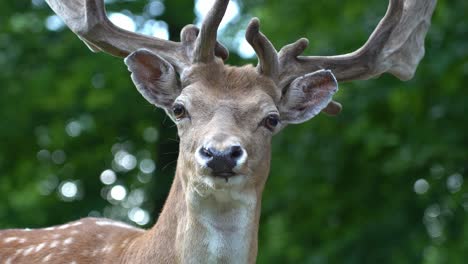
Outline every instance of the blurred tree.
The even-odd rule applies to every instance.
[[[344,112],[336,119],[321,115],[307,124],[289,127],[275,138],[271,174],[264,194],[258,263],[464,263],[468,253],[468,244],[465,238],[468,234],[468,193],[464,181],[468,168],[468,121],[467,90],[462,86],[468,75],[468,22],[465,18],[468,1],[439,1],[426,43],[426,55],[413,80],[403,83],[390,76],[374,80],[342,84],[338,99],[344,106]],[[122,61],[103,54],[93,54],[68,30],[62,27],[42,0],[0,2],[0,183],[0,228],[44,226],[61,223],[89,215],[100,215],[148,226],[155,221],[169,188],[177,155],[177,139],[174,127],[161,111],[154,109],[135,91]],[[278,48],[303,36],[311,38],[311,45],[306,53],[324,55],[348,52],[360,46],[367,39],[388,5],[376,0],[366,1],[317,1],[312,4],[305,0],[278,1],[243,0],[241,14],[225,31],[223,38],[234,51],[240,46],[238,37],[251,15],[260,16],[263,30]],[[176,0],[160,2],[166,7],[160,15],[151,11],[150,4],[158,1],[116,1],[108,6],[111,11],[132,10],[123,12],[137,21],[162,20],[167,22],[171,38],[176,39],[182,26],[195,20],[192,1]],[[245,64],[233,51],[230,64]]]

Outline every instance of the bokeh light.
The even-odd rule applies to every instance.
[[[127,190],[124,186],[120,185],[114,185],[110,190],[109,194],[111,199],[115,200],[116,201],[121,201],[125,199],[127,195]]]
[[[143,159],[140,163],[139,168],[141,172],[148,174],[153,173],[156,168],[154,161],[150,159]]]
[[[138,207],[134,207],[136,208],[132,208],[128,213],[128,218],[132,221],[138,224],[139,225],[143,225],[141,226],[148,224],[149,220],[150,220],[149,213],[146,211]]]
[[[101,182],[106,185],[110,185],[114,184],[117,179],[115,172],[109,169],[107,169],[101,173],[100,178]]]
[[[133,169],[137,166],[137,160],[135,156],[131,154],[124,150],[120,150],[115,154],[114,159],[114,163],[112,164],[116,165],[116,170],[119,171],[129,171]]]
[[[463,177],[460,173],[456,173],[451,175],[447,178],[446,184],[448,189],[451,193],[454,193],[459,192],[463,184]]]
[[[149,15],[154,17],[159,16],[163,14],[165,10],[165,8],[164,4],[160,1],[156,0],[152,0],[146,5],[145,10]]]
[[[76,137],[80,135],[82,131],[82,127],[80,123],[74,119],[67,124],[65,129],[67,134],[71,137]]]
[[[133,20],[133,19],[126,15],[125,14],[116,12],[117,13],[110,13],[109,16],[109,20],[117,26],[123,29],[134,32],[136,31],[136,26],[134,21]]]
[[[146,127],[143,133],[143,138],[146,142],[151,143],[153,143],[157,141],[159,134],[157,129],[153,127]]]
[[[418,194],[424,194],[429,190],[430,186],[427,180],[423,179],[418,179],[414,184],[413,189],[414,187],[414,191]]]
[[[58,31],[64,28],[65,26],[65,25],[61,19],[61,18],[56,15],[52,15],[48,17],[47,18],[45,24],[46,28],[51,31]]]
[[[70,202],[81,198],[81,194],[80,185],[79,181],[71,181],[68,180],[61,182],[58,188],[59,195],[63,201],[65,201]]]

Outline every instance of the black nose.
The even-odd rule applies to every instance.
[[[243,154],[243,149],[239,146],[230,146],[232,147],[225,149],[227,150],[220,151],[214,148],[200,148],[200,155],[207,160],[207,167],[211,168],[213,175],[218,176],[226,177],[234,175],[232,169],[236,166],[239,159]]]

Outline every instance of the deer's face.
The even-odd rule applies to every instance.
[[[179,166],[183,167],[185,180],[194,185],[201,183],[214,189],[231,187],[262,188],[269,172],[271,137],[287,124],[304,122],[319,113],[330,101],[337,88],[336,82],[331,72],[323,71],[303,76],[293,81],[287,90],[281,91],[271,79],[262,75],[253,66],[237,67],[226,66],[219,60],[212,63],[195,65],[184,71],[178,81],[172,67],[161,58],[144,49],[131,54],[126,60],[137,88],[148,101],[164,109],[177,126],[180,142]]]
[[[268,173],[270,154],[270,144],[272,135],[279,131],[281,126],[279,110],[276,104],[279,100],[280,94],[272,81],[257,74],[252,67],[235,68],[217,65],[218,67],[206,67],[194,68],[183,76],[183,82],[187,83],[179,95],[175,100],[170,114],[177,125],[180,139],[180,152],[183,162],[192,169],[194,180],[200,180],[214,187],[241,184],[246,184],[258,186],[263,185]]]

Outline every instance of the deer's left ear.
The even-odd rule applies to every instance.
[[[140,49],[130,54],[124,61],[131,73],[131,77],[137,89],[143,96],[146,100],[155,105],[166,110],[171,109],[175,99],[181,94],[181,89],[177,81],[176,73],[173,66],[161,57],[148,50]]]
[[[292,82],[282,97],[279,104],[279,108],[281,119],[284,123],[289,123],[296,124],[304,122],[312,118],[326,108],[331,101],[333,96],[338,90],[338,84],[332,72],[328,70],[320,70],[297,78]]]

